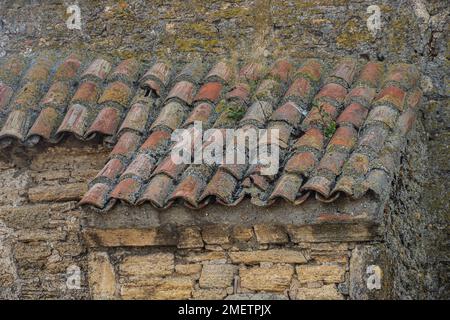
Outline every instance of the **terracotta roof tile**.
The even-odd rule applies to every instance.
[[[99,59],[94,60],[88,67],[81,75],[81,79],[85,80],[86,79],[92,79],[93,81],[104,80],[109,73],[111,69],[111,64],[107,61],[103,59],[99,58]]]
[[[347,106],[339,116],[337,120],[336,119],[337,124],[341,125],[350,124],[354,126],[355,128],[359,128],[363,125],[364,121],[367,116],[368,110],[358,103],[352,103]]]
[[[213,82],[217,80],[221,81],[225,83],[229,83],[232,80],[233,76],[233,68],[228,62],[224,61],[221,61],[214,65],[214,66],[209,72],[206,77],[207,82],[208,81],[213,81]]]
[[[134,204],[148,202],[157,208],[165,208],[178,201],[192,208],[199,208],[213,201],[226,205],[235,205],[247,196],[257,205],[269,205],[281,198],[294,204],[301,204],[311,195],[324,202],[334,201],[343,194],[357,199],[368,192],[378,195],[386,190],[398,163],[399,151],[403,146],[404,137],[413,125],[416,110],[423,94],[418,87],[419,73],[416,67],[403,63],[385,66],[378,62],[361,63],[355,59],[345,58],[328,68],[328,64],[316,59],[308,59],[299,64],[285,59],[278,60],[269,68],[256,61],[244,64],[235,78],[236,65],[227,60],[211,64],[208,71],[204,62],[196,61],[179,68],[162,61],[154,62],[141,77],[144,65],[133,58],[114,64],[102,58],[86,61],[79,55],[71,54],[57,62],[52,55],[26,59],[14,56],[0,62],[0,146],[4,147],[16,141],[31,146],[42,140],[55,143],[71,133],[81,141],[100,134],[106,142],[115,144],[104,167],[89,184],[90,188],[80,203],[107,210],[118,200]],[[172,149],[171,133],[178,128],[193,130],[194,121],[200,121],[204,128],[238,128],[246,130],[252,128],[279,130],[280,168],[274,175],[262,175],[263,164],[175,164],[169,155]],[[234,116],[231,110],[237,110],[244,115]],[[202,143],[205,147],[213,140]]]
[[[213,103],[217,101],[220,96],[221,91],[223,86],[222,83],[218,82],[209,82],[200,87],[200,88],[197,94],[194,99],[195,102],[202,101],[208,101]]]

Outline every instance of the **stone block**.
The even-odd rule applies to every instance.
[[[157,246],[176,245],[177,241],[177,235],[164,229],[156,228],[148,228],[146,229],[130,228],[106,229],[91,228],[84,230],[83,235],[89,247],[108,247],[131,246],[141,247],[144,246]]]
[[[259,224],[254,226],[254,229],[256,236],[258,242],[264,244],[281,244],[290,242],[287,234],[283,227],[274,225]]]
[[[219,245],[224,244],[228,244],[229,242],[229,237],[228,232],[226,227],[218,225],[207,225],[202,228],[202,237],[206,244],[214,245],[215,244]]]
[[[194,248],[202,248],[204,245],[201,234],[200,229],[201,228],[196,227],[192,226],[194,227],[186,227],[180,230],[179,237],[179,239],[177,247],[180,248],[187,248],[185,249]]]
[[[189,277],[168,277],[164,278],[160,278],[150,285],[138,286],[131,284],[122,285],[121,290],[121,295],[122,299],[138,299],[159,300],[186,299],[191,298],[193,286],[193,280]]]
[[[226,263],[227,259],[226,254],[222,251],[210,251],[208,252],[202,252],[198,253],[194,252],[189,252],[184,259],[186,262],[193,263],[205,262],[206,261],[209,263],[218,263],[216,264]]]
[[[296,267],[297,276],[300,283],[306,283],[320,281],[324,282],[326,284],[335,283],[339,283],[344,281],[345,267],[341,265],[302,265]]]
[[[344,300],[343,294],[339,293],[335,285],[330,284],[317,288],[305,288],[307,287],[298,288],[291,294],[291,298],[297,300]]]
[[[225,289],[201,289],[193,291],[193,299],[198,300],[220,300],[224,299],[227,295],[227,293]]]
[[[201,288],[225,288],[232,285],[234,275],[234,271],[235,267],[231,265],[227,264],[204,264],[202,270],[199,282]]]
[[[235,226],[233,229],[232,233],[232,237],[236,240],[242,242],[246,242],[250,241],[253,237],[254,233],[253,234],[253,229],[249,227],[239,226]]]
[[[200,264],[179,264],[175,266],[175,271],[177,274],[184,275],[191,275],[200,273],[202,269],[202,265]]]
[[[151,276],[166,276],[172,274],[174,270],[174,255],[171,253],[155,253],[151,254],[139,256],[137,255],[129,256],[125,257],[123,261],[119,266],[119,271],[121,276],[140,276],[144,277]]]
[[[89,285],[91,292],[92,298],[97,299],[113,299],[115,295],[116,287],[116,279],[115,275],[114,268],[110,262],[108,254],[105,252],[93,252],[89,254],[88,261],[88,275]]]
[[[307,263],[307,259],[304,254],[301,250],[287,249],[267,249],[269,250],[242,251],[230,252],[229,255],[230,258],[233,263],[256,264],[263,262],[284,263],[293,263],[300,264]]]
[[[28,197],[31,202],[44,202],[57,201],[59,202],[73,200],[80,200],[87,191],[87,183],[72,183],[68,184],[52,186],[39,186],[28,189]]]
[[[282,292],[288,288],[294,271],[293,267],[289,265],[275,265],[269,268],[257,267],[250,268],[248,269],[244,268],[240,268],[239,272],[241,283],[241,288],[257,291]]]

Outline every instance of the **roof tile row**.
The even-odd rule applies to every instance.
[[[237,72],[229,61],[220,61],[209,70],[202,61],[193,61],[175,75],[175,69],[166,62],[157,61],[145,72],[139,62],[133,59],[124,60],[116,66],[100,58],[85,66],[80,57],[73,54],[57,65],[51,57],[38,58],[28,66],[23,59],[13,57],[0,66],[0,145],[7,146],[16,140],[31,146],[42,140],[56,143],[68,134],[84,140],[100,136],[114,147],[105,166],[90,183],[90,188],[80,203],[107,210],[119,200],[133,205],[148,202],[158,208],[166,208],[178,201],[192,208],[200,208],[214,201],[226,205],[235,205],[247,196],[256,205],[269,205],[281,199],[299,205],[313,194],[319,201],[330,202],[343,195],[358,199],[369,191],[379,196],[385,192],[395,170],[404,142],[404,136],[412,126],[421,95],[418,85],[419,74],[414,66],[400,63],[387,67],[377,62],[369,62],[362,66],[356,59],[344,58],[332,68],[318,59],[308,59],[297,67],[284,58],[267,69],[262,63],[253,62],[246,64]],[[191,150],[200,142],[206,150],[215,137],[202,142],[194,125],[198,120],[202,123],[203,129],[216,128],[223,131],[227,128],[240,129],[244,136],[249,129],[257,129],[278,130],[280,153],[279,170],[275,174],[262,175],[263,164],[176,164],[170,154],[178,145],[171,140],[172,133],[181,127],[192,132]],[[257,146],[248,144],[246,155]]]

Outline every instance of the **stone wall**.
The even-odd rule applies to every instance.
[[[65,10],[73,1],[54,1],[44,4],[31,0],[13,0],[0,3],[0,56],[14,54],[34,54],[46,49],[90,51],[121,58],[134,56],[144,60],[163,57],[180,63],[199,55],[207,59],[229,56],[244,60],[250,56],[271,60],[283,56],[288,56],[298,61],[307,56],[334,58],[347,55],[390,62],[405,61],[417,64],[423,73],[422,85],[425,95],[423,107],[413,130],[385,213],[386,226],[385,247],[378,244],[339,244],[347,255],[347,261],[309,259],[307,263],[271,262],[238,263],[232,261],[233,248],[207,244],[201,249],[176,248],[178,244],[169,246],[135,249],[102,246],[89,249],[80,233],[83,214],[75,205],[77,199],[86,189],[86,182],[102,167],[108,151],[98,147],[72,144],[65,147],[43,147],[35,150],[17,148],[14,152],[0,155],[0,298],[85,298],[106,295],[118,298],[126,289],[149,296],[156,293],[152,287],[158,287],[162,293],[175,286],[182,295],[202,296],[244,294],[246,290],[263,291],[244,279],[250,276],[263,278],[274,268],[280,269],[277,290],[268,290],[280,296],[289,297],[332,295],[338,298],[375,297],[365,289],[366,265],[358,267],[357,261],[384,261],[388,267],[379,297],[410,298],[448,298],[448,246],[444,245],[448,235],[448,91],[446,78],[448,71],[448,5],[446,1],[398,0],[362,1],[328,0],[289,1],[248,0],[236,1],[78,1],[82,15],[82,30],[68,30],[65,23],[68,16]],[[139,276],[139,270],[123,270],[123,265],[131,259],[144,259],[153,254],[160,254],[167,263],[164,275],[150,275],[152,283],[139,280],[135,289],[126,282]],[[286,243],[282,244],[258,244],[257,239],[252,250],[259,252],[275,249],[297,250],[313,253],[315,244]],[[374,36],[366,29],[367,7],[374,4],[380,5],[382,30]],[[207,277],[215,270],[232,279],[222,288],[209,288]],[[68,289],[67,280],[71,265],[81,269],[80,289]],[[187,256],[201,253],[224,256],[217,265],[207,259],[189,262]],[[344,282],[321,279],[324,268],[340,275],[345,268]],[[102,270],[106,279],[90,279],[92,286],[88,285],[88,266]],[[352,269],[359,280],[352,282]],[[305,275],[314,281],[302,282]]]
[[[19,148],[13,152],[0,155],[0,298],[61,298],[68,299],[88,297],[88,285],[84,278],[85,273],[81,272],[81,285],[79,290],[69,290],[67,284],[69,278],[71,267],[79,268],[83,271],[87,269],[86,250],[81,235],[81,212],[75,208],[76,202],[86,189],[86,181],[93,177],[102,166],[107,154],[102,149],[78,146],[72,148],[52,147],[32,151]]]
[[[75,141],[67,141],[58,146],[44,146],[32,151],[17,147],[0,157],[0,179],[1,183],[0,192],[0,298],[35,299],[137,299],[237,299],[241,298],[262,299],[336,299],[386,297],[389,285],[386,281],[381,290],[368,290],[366,284],[370,275],[366,270],[368,265],[384,263],[380,256],[384,248],[357,230],[345,238],[336,233],[334,242],[322,233],[316,235],[290,227],[259,223],[252,226],[236,226],[213,224],[185,226],[164,226],[157,228],[95,228],[87,226],[84,221],[88,215],[100,214],[82,210],[75,205],[86,189],[86,182],[93,177],[102,166],[107,156],[107,150],[97,145],[82,145]],[[353,239],[347,243],[344,238]]]
[[[92,251],[89,255],[89,280],[92,298],[121,299],[234,299],[244,297],[255,299],[267,297],[278,299],[343,299],[348,294],[350,246],[345,243],[275,245],[261,244],[258,249],[242,250],[230,245],[222,236],[215,239],[209,235],[209,240],[218,244],[204,246],[199,236],[200,243],[185,244],[186,248],[149,248],[132,251],[122,249]],[[248,241],[255,236],[252,229],[236,230],[235,236],[241,241]]]

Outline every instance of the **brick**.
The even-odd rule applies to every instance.
[[[203,227],[202,234],[203,240],[208,244],[228,244],[229,242],[228,234],[227,229],[222,226],[214,225],[211,225]]]
[[[233,263],[256,264],[262,262],[285,263],[295,263],[302,264],[308,261],[303,252],[299,250],[281,249],[270,249],[268,250],[246,251],[230,252],[229,254],[230,258]]]
[[[260,291],[281,292],[288,289],[294,270],[293,266],[287,265],[276,265],[271,267],[254,267],[249,269],[241,268],[239,271],[241,282],[241,287],[247,289],[251,290]]]
[[[191,293],[193,288],[193,280],[189,277],[167,277],[159,284],[152,297],[152,299],[161,300],[178,300],[187,299],[191,297]]]
[[[333,283],[339,283],[344,281],[345,267],[340,265],[304,265],[296,267],[297,276],[300,283],[307,283],[311,282],[322,281],[326,284]]]
[[[288,226],[288,231],[293,242],[331,242],[368,241],[378,238],[379,229],[369,225],[349,223],[336,225],[337,224],[322,224],[315,226]]]
[[[175,271],[177,274],[184,275],[191,275],[195,274],[200,273],[202,269],[202,265],[200,264],[180,264],[175,266]]]
[[[171,253],[156,253],[147,255],[139,256],[127,256],[119,266],[119,271],[121,275],[126,276],[164,276],[172,274],[174,270],[174,255]]]
[[[180,229],[179,241],[177,247],[180,248],[202,248],[204,245],[201,235],[200,230],[198,227],[186,227],[181,230]]]
[[[91,292],[92,297],[95,299],[113,299],[115,295],[116,287],[116,279],[114,269],[112,265],[106,252],[93,252],[89,254],[88,261],[88,271],[89,285]]]
[[[290,242],[288,236],[284,229],[280,226],[268,225],[254,225],[254,229],[258,243],[269,244],[278,244]]]
[[[214,251],[209,251],[211,252],[197,253],[193,252],[189,252],[187,256],[184,258],[186,262],[195,263],[206,261],[208,261],[211,263],[225,263],[226,261],[226,257],[224,252]]]
[[[199,282],[201,288],[225,288],[231,285],[233,280],[234,272],[234,266],[226,264],[205,264],[203,266]]]
[[[39,186],[29,189],[28,194],[30,202],[42,202],[59,201],[80,200],[84,194],[87,190],[87,183],[72,183],[70,184],[61,185],[53,186]]]
[[[237,226],[233,228],[232,234],[233,238],[237,240],[238,241],[246,242],[251,240],[253,236],[253,229],[249,227],[239,226]]]
[[[227,295],[227,293],[225,289],[201,289],[193,291],[193,299],[200,300],[220,300],[224,299]]]
[[[291,298],[298,300],[342,300],[343,298],[342,294],[338,292],[336,286],[332,284],[328,285],[325,285],[321,287],[317,288],[298,288]]]
[[[155,228],[142,229],[132,228],[104,229],[91,228],[84,230],[83,235],[88,245],[92,247],[97,247],[101,246],[108,247],[131,246],[150,246],[173,245],[177,243],[176,235],[163,229]]]
[[[191,297],[193,282],[191,278],[187,277],[168,277],[163,279],[159,278],[153,279],[153,284],[144,286],[127,285],[123,285],[121,289],[121,297],[124,299],[154,299],[158,300],[187,299]]]

